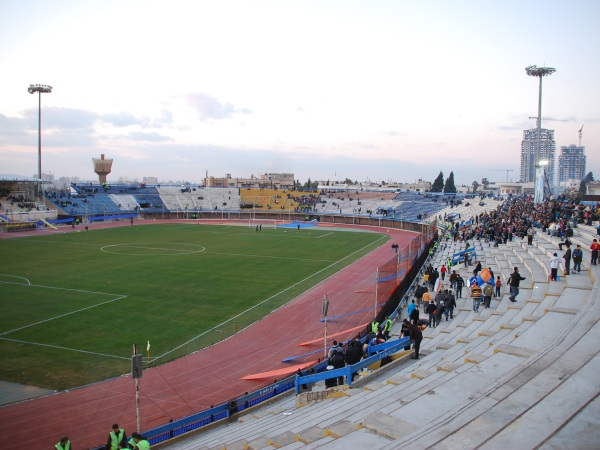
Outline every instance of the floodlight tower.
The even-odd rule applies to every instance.
[[[555,72],[556,68],[544,67],[538,67],[533,65],[525,68],[527,75],[537,77],[539,78],[539,91],[538,104],[537,127],[537,143],[534,158],[534,162],[536,169],[536,178],[538,175],[537,167],[540,166],[541,148],[541,131],[542,109],[542,78]],[[535,188],[534,195],[534,203],[540,203],[543,201],[543,190],[538,193],[538,186],[542,184],[536,179],[534,184]]]
[[[38,93],[38,172],[37,193],[38,196],[40,192],[40,186],[42,174],[41,163],[41,93],[52,93],[52,87],[48,85],[34,84],[36,85],[31,84],[28,89],[28,92],[31,94]]]

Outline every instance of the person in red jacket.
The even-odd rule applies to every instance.
[[[593,239],[593,241],[590,247],[591,253],[591,265],[597,265],[598,258],[598,254],[600,249],[600,244],[599,244],[597,239]]]

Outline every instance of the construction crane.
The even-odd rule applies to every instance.
[[[507,183],[509,180],[509,172],[513,172],[515,170],[511,169],[491,169],[494,171],[506,171],[507,176],[506,179]]]
[[[582,125],[582,126],[578,132],[579,134],[579,147],[583,146],[582,145],[582,132],[584,125]]]
[[[563,119],[546,118],[542,118],[543,121],[557,121],[566,122],[569,120]],[[537,120],[539,118],[536,116],[530,116],[529,119],[533,119]]]

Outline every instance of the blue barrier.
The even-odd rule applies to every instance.
[[[70,223],[74,221],[76,219],[72,218],[68,218],[64,219],[57,219],[47,220],[48,223],[53,224],[66,223]]]
[[[113,220],[124,219],[137,218],[139,214],[124,214],[120,215],[101,216],[93,217],[88,217],[89,222],[96,221]]]
[[[352,383],[352,373],[356,372],[363,368],[368,366],[399,351],[408,345],[410,341],[410,337],[406,337],[394,341],[390,341],[376,346],[370,347],[370,351],[379,351],[379,352],[362,360],[355,364],[346,366],[346,367],[308,375],[296,375],[295,386],[296,394],[300,394],[300,386],[302,385],[344,376],[348,385],[351,387]]]

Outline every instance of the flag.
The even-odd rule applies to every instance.
[[[147,344],[147,352],[149,352],[150,348],[150,343],[148,339]]]

